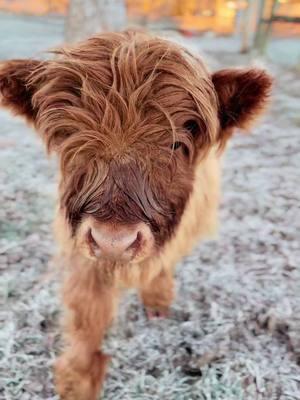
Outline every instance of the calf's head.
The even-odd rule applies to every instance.
[[[80,244],[90,257],[101,257],[125,261],[147,257],[162,248],[175,232],[192,191],[195,168],[201,168],[201,164],[212,147],[222,149],[235,127],[244,128],[263,110],[271,84],[271,79],[264,71],[256,69],[229,69],[210,74],[199,60],[177,45],[165,40],[154,38],[142,33],[126,32],[119,34],[109,34],[96,36],[72,48],[65,48],[56,52],[56,57],[48,61],[24,60],[11,60],[0,64],[0,97],[1,105],[24,117],[35,126],[45,143],[48,151],[55,151],[59,156],[61,173],[60,192],[60,207],[69,225],[73,241]]]

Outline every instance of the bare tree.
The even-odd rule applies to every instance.
[[[111,31],[116,31],[124,29],[126,25],[126,9],[125,0],[70,0],[68,13],[66,21],[66,31],[65,29],[66,40],[70,42],[76,41],[86,37],[96,32]]]

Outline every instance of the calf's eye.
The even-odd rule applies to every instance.
[[[195,138],[198,136],[200,128],[198,122],[194,120],[187,120],[183,125],[183,127],[186,132],[186,134],[190,134],[191,135]],[[178,141],[176,141],[172,143],[171,148],[172,150],[176,150],[182,147],[186,147],[184,144]],[[187,148],[186,151],[188,152]]]
[[[193,120],[189,120],[185,122],[184,127],[188,132],[194,136],[196,136],[199,132],[199,126],[197,122],[198,121]]]
[[[181,147],[182,143],[177,141],[173,143],[172,142],[171,148],[172,150],[176,150]]]

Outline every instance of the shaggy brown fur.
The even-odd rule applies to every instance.
[[[64,265],[65,349],[56,365],[56,379],[58,392],[63,400],[95,400],[102,384],[108,358],[98,350],[106,330],[113,318],[120,289],[133,286],[139,288],[142,300],[150,314],[166,314],[173,298],[173,269],[178,260],[187,253],[200,238],[209,236],[216,231],[219,199],[220,158],[227,140],[236,127],[245,129],[263,110],[272,82],[266,71],[255,69],[222,70],[211,75],[200,60],[178,45],[143,33],[123,32],[96,36],[74,47],[57,50],[55,59],[47,61],[14,60],[0,64],[0,103],[33,123],[50,151],[56,151],[60,160],[59,204],[55,226],[56,235],[61,248],[61,256]]]

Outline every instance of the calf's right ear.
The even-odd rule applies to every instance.
[[[34,122],[38,110],[32,105],[32,98],[35,92],[38,88],[38,84],[36,79],[32,79],[44,62],[30,59],[25,60],[12,60],[0,62],[0,106],[9,108],[13,113],[25,117],[30,122]]]

